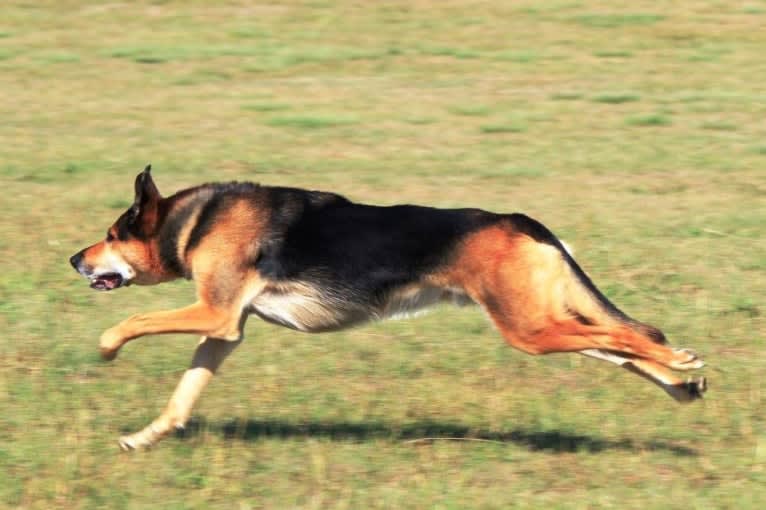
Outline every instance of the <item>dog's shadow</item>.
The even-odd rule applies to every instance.
[[[626,439],[615,440],[554,430],[544,431],[534,431],[522,429],[503,431],[477,430],[460,424],[425,421],[398,426],[382,422],[336,422],[314,421],[299,423],[275,420],[232,420],[220,423],[209,422],[203,418],[195,418],[190,421],[185,428],[177,432],[176,436],[184,441],[211,434],[233,441],[257,441],[263,439],[319,438],[337,441],[360,442],[379,439],[417,444],[427,444],[437,441],[467,441],[504,443],[518,445],[533,451],[541,451],[550,453],[623,451],[634,452],[657,450],[680,456],[698,456],[696,449],[659,440],[641,441]]]

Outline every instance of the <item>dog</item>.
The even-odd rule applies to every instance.
[[[161,196],[147,167],[136,176],[134,202],[107,231],[105,239],[72,255],[69,263],[97,290],[108,291],[133,284],[152,285],[182,278],[196,281],[197,302],[179,309],[135,315],[102,333],[99,344],[101,357],[112,361],[126,342],[147,335],[179,333],[202,335],[191,362],[161,415],[141,431],[118,438],[123,450],[149,447],[174,429],[183,427],[197,398],[226,357],[242,342],[244,325],[250,314],[269,322],[307,333],[336,331],[370,321],[411,314],[437,303],[480,304],[508,344],[530,355],[572,352],[618,364],[656,384],[680,403],[700,399],[708,386],[704,377],[682,381],[669,370],[691,370],[705,365],[693,351],[669,347],[662,331],[625,315],[600,292],[555,235],[538,221],[520,213],[498,214],[478,209],[440,209],[413,205],[377,206],[357,203],[333,193],[239,182],[207,184],[186,189],[168,197]]]

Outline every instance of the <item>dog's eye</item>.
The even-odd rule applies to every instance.
[[[106,237],[106,241],[109,242],[113,241],[114,239],[114,237],[111,232],[107,232]]]

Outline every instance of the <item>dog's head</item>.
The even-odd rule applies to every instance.
[[[135,199],[133,205],[119,217],[115,223],[108,229],[105,239],[80,251],[70,258],[71,265],[82,275],[89,279],[93,289],[109,291],[132,283],[143,284],[154,284],[163,280],[161,266],[157,256],[157,248],[156,232],[159,223],[162,198],[150,174],[150,164],[135,179]]]

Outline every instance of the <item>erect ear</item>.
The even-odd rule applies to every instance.
[[[135,198],[132,207],[132,217],[134,221],[140,218],[142,223],[151,225],[156,218],[158,201],[162,198],[151,176],[151,165],[147,165],[144,170],[136,176],[135,183]]]
[[[151,176],[151,165],[147,165],[143,171],[136,176],[135,183],[135,196],[133,208],[136,215],[140,214],[142,208],[153,202],[157,202],[161,197],[157,188]]]

